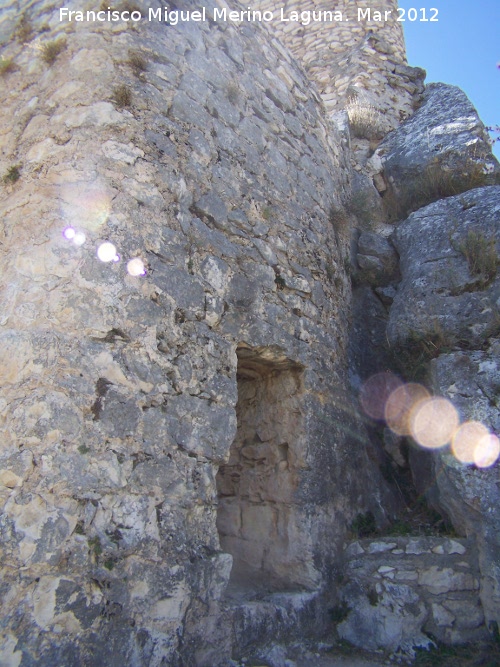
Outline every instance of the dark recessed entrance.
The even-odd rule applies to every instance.
[[[299,468],[303,466],[302,383],[303,367],[285,357],[278,348],[251,348],[242,346],[237,349],[238,371],[237,433],[231,448],[229,461],[220,468],[217,477],[218,498],[218,528],[222,549],[234,556],[231,583],[249,587],[279,590],[303,585],[308,577],[301,550],[297,510],[294,500]]]

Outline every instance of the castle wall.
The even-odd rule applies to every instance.
[[[263,27],[191,22],[179,26],[61,23],[50,2],[30,4],[32,35],[24,42],[14,35],[16,20],[1,23],[12,32],[1,53],[16,64],[3,91],[4,126],[0,138],[2,175],[18,164],[20,179],[6,179],[1,206],[1,416],[0,489],[3,506],[2,534],[3,664],[51,666],[58,664],[113,665],[222,665],[232,649],[223,595],[231,573],[232,555],[219,546],[216,475],[227,461],[237,428],[237,347],[265,351],[279,374],[281,362],[301,369],[300,391],[290,401],[299,430],[290,446],[293,463],[293,491],[284,498],[294,516],[280,544],[292,554],[301,577],[292,582],[297,589],[327,591],[347,524],[360,509],[381,507],[377,477],[371,469],[344,380],[350,286],[346,271],[348,220],[342,207],[349,190],[349,163],[336,130],[327,123],[316,94],[291,56],[271,43]],[[44,46],[57,37],[67,41],[53,63],[43,60]],[[131,275],[126,268],[131,259],[143,261],[145,275]],[[96,256],[105,241],[115,246],[106,263]],[[261,422],[254,420],[261,441],[267,439]]]
[[[317,20],[305,25],[300,21],[278,21],[271,23],[273,38],[282,42],[300,62],[309,79],[315,83],[329,115],[343,109],[349,101],[356,101],[364,107],[373,105],[381,114],[377,117],[384,133],[398,126],[403,118],[410,116],[423,91],[422,82],[424,71],[407,66],[402,22],[398,21],[397,0],[338,0],[334,2],[286,0],[283,4],[285,17],[291,17],[293,10],[300,15],[304,12],[324,18],[324,12],[341,12],[343,21]],[[274,10],[276,4],[268,0],[262,0],[255,4],[260,9]]]

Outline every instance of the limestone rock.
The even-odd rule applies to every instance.
[[[421,107],[397,129],[389,134],[379,145],[377,152],[382,158],[384,174],[397,201],[393,203],[392,215],[397,219],[435,200],[485,185],[497,183],[500,172],[500,166],[492,154],[487,133],[473,106],[464,93],[457,87],[435,82],[426,86]]]
[[[416,647],[430,647],[431,641],[420,631],[427,616],[427,611],[423,602],[415,592],[408,585],[383,582],[376,594],[376,600],[368,599],[366,594],[355,582],[347,586],[344,592],[348,607],[352,607],[346,619],[336,627],[340,636],[356,646],[367,649],[376,650],[383,649],[393,652],[400,651],[411,655]]]
[[[436,483],[439,495],[438,502],[452,519],[455,526],[460,532],[474,535],[477,540],[481,573],[481,599],[484,607],[487,623],[500,623],[500,569],[498,565],[500,522],[497,509],[500,502],[497,465],[483,469],[461,463],[449,452],[438,452],[433,457],[434,470],[439,472],[436,476]],[[481,422],[494,433],[500,433],[498,401],[500,387],[499,360],[499,342],[496,338],[487,351],[456,352],[440,356],[430,364],[434,391],[451,399],[459,410],[463,421],[472,420]]]
[[[398,256],[390,242],[384,237],[378,234],[371,232],[362,232],[358,240],[357,256],[356,257],[359,268],[356,278],[362,282],[366,282],[373,285],[381,286],[388,283],[392,279],[394,279],[398,261]]]
[[[429,341],[438,346],[457,344],[464,341],[471,347],[480,346],[497,331],[500,302],[500,275],[497,270],[500,240],[499,209],[500,205],[500,186],[490,186],[438,201],[417,211],[398,227],[394,235],[394,243],[399,253],[402,279],[390,311],[387,333],[391,345],[403,347],[423,341]]]

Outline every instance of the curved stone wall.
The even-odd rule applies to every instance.
[[[237,346],[265,356],[277,377],[284,362],[301,368],[300,394],[291,403],[300,432],[279,434],[280,455],[268,463],[276,474],[289,469],[294,489],[284,499],[292,519],[279,523],[281,544],[299,574],[292,583],[297,589],[322,590],[331,575],[346,527],[359,508],[380,506],[380,497],[343,381],[350,288],[346,270],[348,223],[342,204],[349,194],[349,167],[339,137],[323,115],[316,95],[291,56],[269,43],[262,26],[191,22],[169,27],[160,23],[62,23],[50,2],[33,2],[25,15],[32,32],[19,38],[19,17],[10,12],[2,24],[3,35],[11,30],[1,55],[15,64],[3,93],[4,125],[0,139],[4,195],[1,207],[1,432],[0,491],[4,510],[2,528],[3,665],[222,665],[231,650],[230,628],[220,603],[231,572],[232,555],[221,551],[216,523],[218,469],[227,459],[237,427]],[[66,39],[51,63],[46,55],[54,39]],[[255,438],[267,442],[262,420],[253,420]],[[248,500],[256,510],[266,504],[253,497]]]
[[[299,20],[274,21],[265,25],[271,28],[274,39],[281,40],[302,65],[310,80],[316,84],[328,112],[332,113],[343,109],[349,101],[356,100],[363,106],[373,106],[383,114],[385,132],[398,126],[401,120],[411,114],[423,91],[422,80],[426,73],[417,68],[407,67],[402,22],[398,21],[397,0],[336,0],[332,2],[313,0],[286,0],[283,4],[283,16],[290,20],[293,12],[298,13]],[[260,0],[256,5],[259,9],[274,10],[276,4],[268,0]],[[332,22],[330,11],[334,18],[341,18]]]

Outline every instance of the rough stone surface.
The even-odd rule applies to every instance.
[[[383,173],[391,188],[394,197],[392,215],[398,220],[406,214],[442,197],[453,195],[481,185],[493,184],[498,181],[500,166],[492,154],[488,135],[475,109],[463,91],[454,86],[439,83],[426,86],[422,106],[396,130],[387,135],[377,148],[377,155],[381,158]]]
[[[479,571],[474,541],[470,540],[432,537],[409,538],[398,537],[373,540],[368,538],[349,544],[344,551],[347,559],[346,576],[348,580],[343,588],[342,595],[347,615],[337,626],[339,635],[357,646],[374,650],[381,649],[412,656],[416,647],[430,647],[429,633],[441,642],[454,643],[477,640],[488,636],[479,593]]]
[[[0,220],[2,277],[0,366],[3,380],[1,401],[2,599],[8,664],[168,665],[220,666],[244,649],[273,640],[276,627],[283,641],[299,629],[317,635],[327,627],[329,601],[337,592],[328,585],[338,560],[345,531],[358,509],[384,513],[384,482],[369,488],[379,474],[366,455],[363,431],[348,394],[345,368],[350,287],[345,268],[349,231],[332,225],[330,210],[341,210],[349,196],[350,157],[301,69],[279,42],[271,43],[261,24],[191,23],[168,26],[158,22],[65,25],[52,5],[38,1],[29,10],[34,33],[28,46],[10,38],[2,55],[13,58],[18,69],[9,75],[0,140],[0,173],[21,162],[20,181],[4,184]],[[232,515],[218,471],[243,459],[245,467]],[[66,33],[66,47],[51,67],[38,56],[38,47]],[[223,598],[229,581],[239,591],[237,573],[244,556],[259,576],[256,582],[247,570],[241,596]],[[101,262],[95,253],[104,241],[114,243],[117,261]],[[14,3],[2,16],[2,35],[15,30]],[[131,258],[143,261],[144,275],[130,276],[125,267]],[[258,600],[270,590],[293,596],[270,604]],[[270,419],[268,400],[288,415],[280,424]],[[130,64],[131,51],[145,59],[142,73]],[[243,386],[254,371],[261,380],[250,382],[247,403]],[[69,227],[84,242],[79,245],[62,233]],[[126,105],[118,100],[120,87],[131,93]]]
[[[500,279],[494,257],[499,255],[500,241],[500,186],[491,186],[474,190],[430,204],[414,213],[398,227],[394,235],[394,243],[399,253],[402,278],[391,308],[387,332],[391,345],[406,346],[419,339],[434,341],[442,345],[451,345],[463,342],[474,348],[480,346],[499,330]],[[491,246],[493,260],[487,264],[486,249]]]
[[[437,502],[451,517],[458,530],[476,537],[478,545],[479,561],[481,569],[481,599],[488,624],[500,622],[500,572],[498,562],[500,525],[498,517],[499,495],[497,466],[482,469],[459,463],[451,453],[444,451],[433,455],[433,466],[438,494]],[[498,339],[491,341],[488,351],[458,352],[442,355],[431,363],[432,383],[436,392],[451,399],[459,410],[463,421],[470,420],[479,421],[494,433],[500,433],[499,408],[500,384],[499,363],[500,343]]]
[[[383,286],[395,278],[398,265],[398,256],[394,248],[386,238],[378,234],[371,232],[362,232],[358,240],[357,251],[356,257],[359,269],[356,275],[356,280],[379,286]]]

